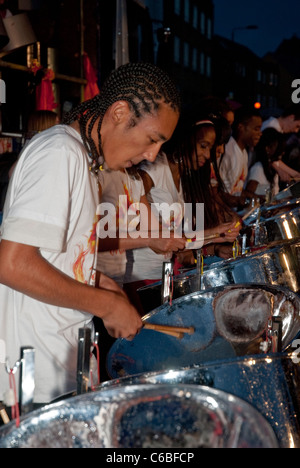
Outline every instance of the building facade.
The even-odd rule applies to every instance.
[[[1,132],[24,132],[28,115],[35,108],[35,90],[49,68],[55,73],[52,83],[57,105],[56,111],[61,115],[72,106],[82,100],[86,78],[83,66],[83,55],[87,54],[96,72],[99,88],[117,62],[117,49],[120,33],[116,20],[120,1],[126,8],[128,55],[130,61],[149,61],[155,63],[168,71],[178,83],[184,102],[187,106],[206,95],[213,95],[234,100],[241,104],[253,105],[260,101],[264,116],[277,113],[289,104],[290,92],[283,92],[296,77],[276,53],[262,60],[245,47],[227,39],[214,35],[214,0],[112,0],[108,2],[97,0],[6,0],[0,7],[2,12],[7,7],[11,8],[13,15],[26,14],[36,35],[36,41],[13,48],[7,52],[3,51],[2,35],[0,29],[0,77],[6,84],[6,103],[1,106]],[[36,71],[36,64],[42,68]]]

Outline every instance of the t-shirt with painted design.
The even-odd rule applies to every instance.
[[[130,176],[126,171],[106,171],[100,172],[98,176],[101,189],[101,204],[108,203],[107,209],[112,211],[112,217],[111,222],[115,225],[111,227],[111,232],[115,228],[116,237],[120,226],[125,230],[125,236],[127,229],[129,236],[131,230],[136,229],[139,224],[140,218],[138,214],[140,205],[140,199],[145,193],[142,179],[137,176]],[[97,260],[97,269],[113,279],[122,287],[126,268],[126,254],[125,250],[118,249],[114,250],[99,252]],[[130,213],[130,207],[132,207],[132,216]],[[99,242],[101,245],[101,238]]]
[[[98,180],[89,170],[89,157],[84,147],[80,134],[70,126],[58,125],[36,135],[24,149],[16,166],[10,183],[4,208],[1,230],[1,239],[38,247],[42,256],[52,265],[72,278],[85,284],[94,285],[95,277],[97,206],[99,202]],[[87,326],[92,327],[92,316],[82,311],[64,308],[43,303],[0,284],[0,342],[5,344],[5,352],[12,366],[19,358],[21,347],[32,346],[35,350],[35,403],[48,402],[63,394],[73,391],[76,387],[78,329]],[[0,359],[0,401],[9,386],[8,376]]]

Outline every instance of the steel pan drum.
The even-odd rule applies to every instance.
[[[274,201],[268,204],[263,205],[261,208],[261,215],[263,219],[268,219],[271,217],[275,216],[277,214],[282,214],[286,212],[291,211],[300,207],[300,198],[295,199],[287,200],[282,200]]]
[[[267,204],[261,205],[257,207],[254,211],[250,213],[248,208],[249,215],[244,220],[244,224],[247,226],[253,224],[257,219],[259,214],[261,220],[266,220],[272,217],[283,214],[290,211],[300,208],[300,198],[295,199],[283,200],[275,200]],[[243,216],[247,214],[247,211],[244,212],[239,215]]]
[[[174,276],[172,281],[173,297],[175,299],[200,290],[204,290],[225,285],[253,283],[273,285],[286,287],[297,294],[300,290],[300,240],[287,242],[283,244],[259,250],[234,259],[224,260],[218,262],[204,268],[203,274],[201,278],[196,269],[180,275]],[[158,282],[138,289],[138,293],[145,313],[147,313],[161,305],[161,293],[162,283]]]
[[[268,245],[280,241],[290,240],[294,239],[295,240],[300,238],[300,206],[287,211],[286,208],[263,212],[258,223],[254,220],[249,224],[247,229],[252,228],[252,234],[248,233],[248,237],[253,238],[252,241],[253,245],[257,246]],[[250,240],[247,245],[251,245]],[[243,229],[240,233],[243,234]]]
[[[300,182],[296,182],[280,192],[273,198],[276,200],[287,200],[295,198],[300,198]]]
[[[248,284],[222,287],[206,291],[194,293],[175,300],[172,305],[166,304],[149,313],[144,319],[150,323],[183,327],[194,327],[195,331],[193,335],[185,334],[182,340],[163,333],[143,328],[139,334],[131,341],[119,339],[112,345],[107,358],[107,370],[112,379],[152,371],[159,371],[182,367],[186,367],[220,359],[226,359],[253,354],[261,354],[261,344],[266,342],[266,331],[270,318],[280,316],[282,320],[282,338],[283,350],[287,349],[300,331],[300,298],[287,289],[263,285]]]
[[[239,397],[253,406],[265,417],[272,427],[282,448],[300,448],[300,396],[299,391],[300,379],[299,366],[292,355],[284,354],[270,354],[263,356],[253,355],[248,357],[223,360],[183,369],[176,369],[163,372],[150,372],[117,379],[103,383],[99,388],[105,389],[117,386],[145,384],[173,384],[204,385],[224,391]]]
[[[300,201],[300,182],[297,182],[279,193],[275,196],[271,202],[263,204],[253,211],[249,208],[245,211],[241,213],[241,216],[244,216],[248,210],[249,216],[245,219],[244,224],[247,225],[252,224],[256,219],[259,212],[260,212],[262,218],[267,219],[276,214],[274,213],[283,213],[294,209],[299,207]]]
[[[19,428],[13,423],[0,431],[0,448],[154,448],[278,448],[278,442],[270,425],[258,412],[247,403],[222,391],[200,386],[178,385],[165,385],[145,385],[120,387],[83,395],[58,404],[48,406],[42,410],[30,414],[22,420]]]

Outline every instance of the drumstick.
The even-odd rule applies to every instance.
[[[148,322],[143,326],[151,327],[155,327],[152,329],[161,330],[165,330],[173,332],[180,333],[194,334],[195,330],[194,327],[188,327],[172,326],[156,324],[148,323]]]
[[[244,221],[259,207],[256,207],[258,206],[254,207],[249,211],[246,213],[245,214],[242,218],[243,222]]]
[[[224,234],[214,233],[216,234],[207,235],[209,236],[204,236],[203,241],[206,242],[204,241],[215,239],[220,237],[224,237],[226,235]],[[195,240],[193,239],[188,238],[187,241],[187,243],[191,243],[196,242],[196,238]]]
[[[144,328],[147,329],[153,330],[164,333],[169,334],[172,336],[175,336],[179,338],[182,338],[184,333],[190,334],[190,335],[194,333],[195,329],[192,327],[187,327],[169,326],[165,325],[153,324],[147,322],[147,323],[144,324]]]
[[[0,405],[0,415],[2,420],[5,425],[9,423],[10,421],[9,417],[8,416],[4,406],[1,403]]]
[[[160,333],[162,333],[171,336],[172,336],[176,338],[181,340],[182,339],[184,335],[183,333],[175,332],[163,329],[158,329],[151,327],[147,327],[147,326],[143,328],[156,331]]]
[[[204,237],[204,241],[215,239],[220,237],[224,237],[226,235],[224,234],[214,233],[216,234],[212,234]]]

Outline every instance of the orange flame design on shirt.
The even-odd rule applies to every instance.
[[[79,246],[79,253],[73,265],[73,270],[74,278],[79,282],[87,284],[88,282],[84,275],[84,265],[87,254],[91,254],[94,255],[96,250],[97,239],[96,232],[96,228],[98,221],[98,217],[95,217],[92,230],[89,232],[91,233],[87,241],[87,246],[86,250],[82,242]],[[90,268],[91,271],[94,268]]]
[[[127,204],[126,207],[127,211],[134,202],[131,194],[126,184],[124,183],[123,182],[124,195],[125,195],[127,200]],[[120,208],[119,202],[116,207],[116,217],[117,229],[119,226],[119,219],[123,217],[125,217],[126,213],[123,212]]]
[[[236,181],[232,190],[232,194],[240,192],[243,190],[244,185],[246,178],[245,170],[243,168],[242,172],[239,177]]]

